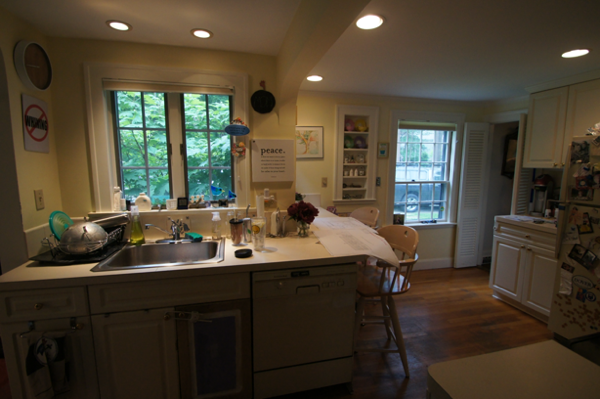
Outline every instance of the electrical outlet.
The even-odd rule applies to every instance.
[[[41,210],[45,208],[43,190],[41,189],[37,190],[34,190],[34,192],[36,207],[37,210]]]
[[[381,179],[380,177],[376,177],[376,186],[381,186]]]
[[[327,188],[328,181],[327,177],[322,177],[321,182],[321,187],[325,188],[326,186]]]

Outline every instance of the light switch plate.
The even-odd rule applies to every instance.
[[[44,197],[42,188],[38,190],[34,190],[34,192],[36,207],[37,210],[41,210],[45,208]]]
[[[376,177],[376,186],[381,186],[381,179],[380,177]]]
[[[322,177],[321,182],[321,187],[327,187],[328,181],[327,177]]]

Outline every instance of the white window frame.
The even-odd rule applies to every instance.
[[[392,110],[390,114],[390,153],[388,175],[386,217],[386,224],[393,224],[396,161],[398,132],[398,121],[414,122],[447,123],[456,125],[456,130],[453,134],[450,141],[451,148],[450,153],[450,158],[448,164],[449,172],[447,214],[446,221],[433,224],[423,224],[419,222],[412,223],[405,221],[405,224],[413,226],[439,226],[452,225],[456,224],[457,209],[460,177],[459,173],[462,148],[462,138],[464,129],[465,115],[458,113],[444,113]]]
[[[84,63],[84,72],[90,153],[94,206],[96,212],[112,212],[112,187],[119,185],[117,175],[114,139],[110,93],[103,88],[103,79],[117,79],[196,86],[206,85],[233,88],[234,94],[232,115],[248,121],[248,75],[241,73],[217,72],[178,68],[164,68],[143,66],[96,63]],[[244,207],[249,204],[250,182],[250,172],[249,157],[235,157],[234,178],[237,206]],[[236,142],[241,140],[248,147],[249,136],[237,138]],[[174,192],[174,197],[183,197],[186,193]],[[173,163],[182,161],[173,159]],[[171,133],[177,136],[177,131]],[[178,150],[172,153],[178,155]]]

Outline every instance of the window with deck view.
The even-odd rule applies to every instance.
[[[452,147],[453,130],[437,130],[429,128],[406,128],[399,124],[397,135],[395,178],[394,209],[394,214],[404,214],[405,223],[440,221],[448,221],[448,206],[450,186],[450,162]]]
[[[174,189],[174,185],[185,183],[186,197],[204,195],[206,200],[225,199],[227,194],[213,195],[211,185],[221,188],[224,193],[234,192],[233,177],[233,165],[231,152],[232,138],[223,130],[231,121],[232,100],[230,95],[186,93],[165,93],[134,91],[114,91],[116,146],[118,176],[125,198],[134,198],[143,192],[150,196],[153,204],[165,204],[166,199],[173,198],[173,192],[183,192],[183,187]],[[181,152],[182,162],[172,162],[173,151]]]

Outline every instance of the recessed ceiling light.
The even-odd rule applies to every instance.
[[[307,77],[307,80],[314,82],[318,82],[323,80],[323,77],[318,75],[312,75]]]
[[[563,53],[562,56],[564,58],[573,58],[582,56],[586,55],[591,51],[588,49],[575,49],[577,50],[573,50]]]
[[[192,35],[196,37],[205,39],[210,38],[213,36],[213,33],[205,29],[193,29],[191,32]]]
[[[119,31],[128,31],[132,29],[132,26],[126,23],[118,21],[110,20],[106,21],[107,25],[112,28]]]
[[[367,15],[365,16],[360,18],[356,23],[357,27],[367,30],[377,28],[382,25],[383,21],[383,17],[376,15]]]

